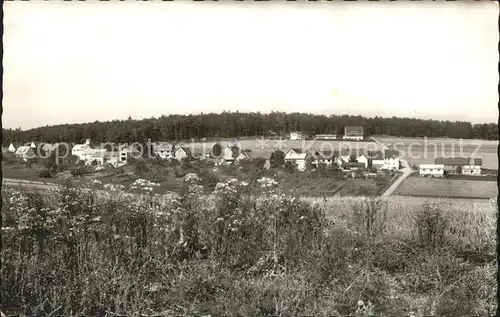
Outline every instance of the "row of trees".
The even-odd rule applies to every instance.
[[[368,118],[361,116],[335,115],[326,116],[303,113],[292,113],[274,112],[267,114],[255,113],[223,112],[219,114],[214,113],[193,115],[172,115],[140,120],[127,120],[78,124],[69,124],[41,127],[24,131],[19,129],[3,129],[3,145],[13,142],[42,141],[51,143],[58,142],[72,142],[79,143],[89,138],[98,143],[107,142],[123,143],[128,142],[147,142],[148,137],[152,140],[182,140],[210,138],[220,138],[287,135],[290,131],[300,131],[307,135],[335,133],[342,134],[345,126],[356,125],[364,127],[365,135],[383,134],[406,137],[448,137],[453,138],[498,140],[498,127],[497,123],[476,124],[460,121],[443,121],[393,117],[389,118],[376,117]]]

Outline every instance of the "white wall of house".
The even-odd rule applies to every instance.
[[[385,161],[385,165],[387,166],[387,169],[392,170],[398,170],[400,165],[400,159],[398,158],[387,158],[383,161]]]
[[[465,175],[472,175],[476,176],[481,175],[481,167],[476,165],[465,165],[463,166],[462,167],[462,174]]]
[[[82,159],[81,156],[83,151],[90,148],[90,145],[88,144],[77,144],[75,145],[74,145],[71,152],[73,156],[76,156]]]
[[[420,165],[419,168],[419,174],[423,176],[429,175],[427,176],[443,177],[444,175],[444,165],[434,164],[428,164],[424,165]]]
[[[15,153],[16,149],[14,145],[11,143],[8,148],[8,152]]]
[[[357,157],[357,161],[360,163],[363,163],[365,166],[365,168],[368,168],[368,158],[364,155],[362,155]]]
[[[344,135],[343,138],[345,140],[355,140],[360,141],[364,139],[363,136],[354,136]]]

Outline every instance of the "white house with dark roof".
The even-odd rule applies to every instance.
[[[136,159],[140,158],[142,153],[135,146],[126,144],[124,144],[119,146],[119,151],[120,160],[121,164],[127,164],[130,158]]]
[[[285,162],[290,161],[294,161],[297,165],[297,169],[300,171],[304,171],[306,168],[306,163],[307,153],[303,153],[302,149],[292,148],[285,153]]]
[[[419,175],[423,176],[440,177],[444,177],[444,164],[422,164],[420,165],[419,166]]]
[[[377,152],[368,156],[372,161],[372,167],[379,169],[385,169],[394,171],[400,169],[401,163],[399,153],[396,151],[390,150],[386,150],[383,152]]]
[[[98,165],[102,165],[106,162],[106,158],[107,150],[105,149],[96,149],[88,148],[83,150],[80,156],[80,159],[84,161],[86,165],[91,165],[94,161]]]
[[[82,144],[75,144],[72,149],[70,153],[74,156],[76,156],[81,159],[81,155],[83,150],[91,148],[90,145],[90,139],[86,139],[86,142]]]
[[[466,157],[448,158],[439,157],[435,159],[435,164],[440,164],[444,165],[444,170],[451,174],[473,175],[477,176],[481,175],[482,158],[471,158],[473,157],[465,158]],[[461,170],[461,172],[458,171]]]
[[[157,142],[152,144],[152,154],[157,156],[161,158],[162,159],[169,159],[173,157],[174,155],[173,150],[173,146],[171,143],[167,142]]]
[[[364,134],[363,127],[361,126],[346,126],[344,129],[344,134],[343,139],[346,140],[355,140],[360,141],[364,139]]]

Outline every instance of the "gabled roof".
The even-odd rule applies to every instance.
[[[83,150],[88,147],[90,147],[89,144],[75,144],[72,149],[75,150]]]
[[[454,166],[471,165],[471,161],[472,159],[474,165],[482,165],[482,158],[466,158],[462,157],[454,158],[447,158],[439,157],[435,159],[435,164],[443,164],[449,166]]]
[[[345,135],[363,135],[363,127],[361,126],[346,126],[345,129]]]
[[[180,150],[183,150],[186,154],[187,155],[190,157],[192,157],[192,153],[190,148],[186,147],[178,147],[177,149],[176,147],[176,152]]]
[[[166,142],[155,142],[157,143],[153,143],[152,146],[153,152],[166,151],[171,151],[173,146],[173,144]]]
[[[305,153],[300,153],[291,157],[286,157],[287,160],[305,160],[307,156],[307,154]]]
[[[33,151],[33,149],[29,146],[22,146],[18,147],[15,153],[17,155],[26,155],[30,152],[28,151]]]
[[[87,148],[82,151],[82,155],[89,155],[93,156],[95,155],[99,155],[103,156],[107,151],[106,149],[99,149]]]
[[[372,159],[375,160],[381,160],[393,158],[398,158],[400,155],[398,151],[392,150],[385,150],[384,152],[380,151],[376,151],[370,152],[367,154],[367,157]]]

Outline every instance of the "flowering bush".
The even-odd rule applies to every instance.
[[[2,188],[2,257],[0,294],[2,298],[0,309],[6,314],[15,313],[57,315],[81,314],[86,315],[116,314],[179,315],[197,314],[224,315],[334,315],[407,315],[413,311],[417,316],[439,314],[491,314],[496,306],[493,294],[496,290],[494,265],[472,264],[452,253],[430,255],[414,242],[395,238],[375,219],[369,227],[362,225],[372,218],[361,215],[384,215],[365,211],[378,207],[376,202],[362,202],[359,210],[343,205],[322,207],[282,194],[273,178],[261,178],[256,181],[258,197],[251,184],[234,178],[217,184],[213,196],[203,196],[203,180],[195,174],[187,174],[181,181],[179,191],[160,194],[145,188],[158,188],[155,184],[139,180],[135,182],[135,193],[129,193],[125,186],[106,184],[99,190],[69,184],[48,193],[38,194],[7,188]],[[325,216],[333,208],[342,208],[355,222],[337,219],[334,225]],[[418,232],[418,225],[408,221],[406,229]],[[373,252],[375,260],[368,266],[368,252]],[[453,226],[460,225],[458,217]]]

